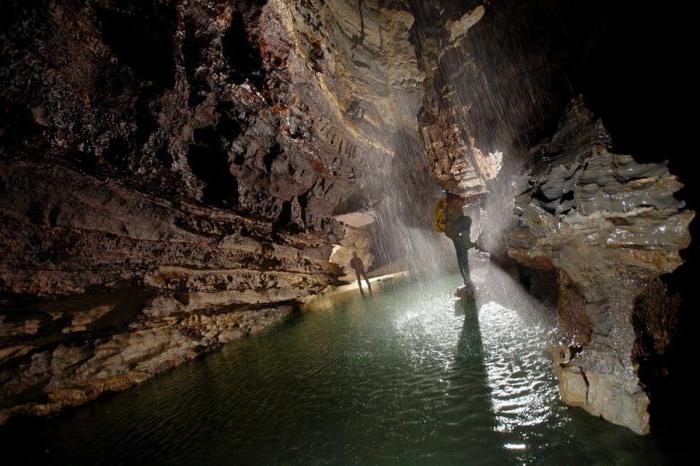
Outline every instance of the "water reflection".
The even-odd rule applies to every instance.
[[[454,398],[453,407],[445,418],[447,426],[458,426],[462,433],[461,443],[469,444],[475,455],[471,460],[477,464],[510,464],[513,460],[501,445],[497,427],[497,421],[492,401],[493,395],[489,385],[487,368],[484,362],[484,346],[478,308],[475,301],[459,299],[454,302],[454,315],[462,320],[461,330],[455,348],[451,372],[449,396]],[[474,426],[477,422],[480,434],[477,438],[473,434]],[[467,399],[468,403],[463,404],[458,401]]]
[[[333,304],[333,310],[310,312],[269,332],[229,345],[220,352],[181,367],[147,383],[54,419],[12,423],[0,429],[2,464],[82,465],[141,464],[582,464],[642,464],[659,459],[648,440],[561,405],[540,339],[547,333],[539,321],[500,302],[483,288],[491,282],[482,274],[481,294],[475,303],[454,300],[452,294],[460,279],[456,277],[386,287],[369,300],[351,296]]]

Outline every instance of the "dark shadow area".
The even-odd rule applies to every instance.
[[[454,310],[455,316],[462,316],[464,320],[459,336],[453,364],[451,370],[451,385],[455,387],[455,391],[460,397],[468,396],[458,387],[473,386],[482,387],[479,393],[472,392],[467,395],[473,399],[478,399],[480,407],[479,421],[483,434],[482,442],[499,444],[502,440],[496,428],[497,424],[491,400],[492,394],[489,385],[485,359],[485,354],[479,319],[479,310],[475,299],[459,299],[454,302]],[[490,464],[509,464],[515,460],[506,449],[501,449],[498,455],[494,455],[490,460]],[[464,422],[464,418],[449,419],[449,417],[443,421],[448,425],[452,422]],[[477,415],[475,413],[465,413],[461,416]]]
[[[614,152],[632,155],[637,161],[644,163],[668,161],[669,172],[679,177],[685,187],[675,196],[685,202],[688,208],[697,212],[700,196],[694,157],[690,156],[686,117],[681,108],[687,99],[688,61],[681,57],[684,47],[692,41],[686,28],[682,26],[684,12],[674,7],[645,8],[633,1],[606,2],[600,13],[606,20],[588,58],[572,78],[573,85],[581,92],[592,111],[602,119],[612,138]],[[668,451],[682,461],[684,451],[689,451],[700,431],[697,422],[700,409],[694,401],[696,388],[694,371],[697,333],[700,326],[698,294],[695,289],[700,270],[698,243],[700,225],[697,215],[690,226],[692,242],[689,248],[680,253],[685,263],[673,273],[662,278],[669,291],[667,297],[651,290],[644,299],[655,303],[649,309],[659,307],[670,311],[666,319],[675,319],[676,334],[666,335],[671,343],[665,352],[654,354],[654,342],[650,341],[649,330],[637,328],[639,336],[638,346],[647,347],[646,356],[640,363],[640,378],[649,391],[652,403],[650,408],[652,431],[668,443]]]
[[[119,60],[131,68],[137,78],[156,82],[163,88],[173,87],[175,77],[174,48],[173,42],[175,33],[176,15],[174,8],[159,2],[130,2],[126,5],[121,4],[119,9],[98,8],[98,13],[103,37]]]
[[[272,166],[274,162],[283,152],[283,150],[279,144],[275,143],[269,150],[268,153],[263,156],[263,165],[267,174],[272,176]]]
[[[238,187],[236,178],[231,174],[228,157],[228,142],[222,138],[217,130],[211,127],[195,129],[193,143],[190,148],[187,158],[194,174],[205,184],[201,201],[205,204],[231,208],[235,207],[238,202]]]
[[[201,79],[201,72],[199,77],[196,72],[202,60],[202,54],[205,49],[205,44],[203,39],[197,37],[198,28],[195,22],[192,18],[188,17],[185,20],[185,37],[183,42],[182,49],[185,71],[185,75],[190,86],[190,90],[188,100],[190,106],[194,107],[205,100],[206,80]]]
[[[238,12],[234,12],[229,29],[227,30],[222,39],[223,54],[232,70],[232,79],[235,84],[243,84],[248,78],[256,87],[261,88],[265,80],[265,74],[262,65],[262,61],[259,50],[251,44],[246,31],[242,15]]]
[[[119,173],[124,174],[128,174],[130,157],[132,153],[128,143],[124,138],[116,138],[111,141],[105,150],[102,155],[109,165]]]
[[[12,153],[14,148],[23,147],[25,150],[34,152],[36,157],[41,157],[41,154],[45,153],[47,145],[45,141],[42,137],[43,127],[35,122],[29,109],[23,106],[14,104],[0,97],[0,156],[17,156]]]
[[[478,308],[474,299],[467,300],[463,299],[457,299],[454,304],[454,308],[455,316],[464,316],[464,323],[460,335],[457,351],[456,359],[466,358],[483,361],[484,356],[483,351],[483,346],[479,324]],[[483,377],[486,381],[486,371],[484,367],[483,372]]]

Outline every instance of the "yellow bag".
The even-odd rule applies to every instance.
[[[444,232],[445,226],[445,211],[447,203],[447,198],[442,198],[435,204],[434,209],[433,229],[438,232]]]

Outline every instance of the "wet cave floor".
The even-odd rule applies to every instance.
[[[329,309],[306,312],[269,331],[226,346],[220,351],[185,365],[136,388],[102,398],[95,403],[49,419],[18,419],[0,429],[3,464],[313,464],[630,464],[662,464],[667,460],[652,437],[642,437],[560,403],[545,347],[551,336],[550,326],[532,309],[515,309],[498,302],[498,298],[481,296],[474,304],[454,300],[453,293],[460,279],[451,275],[428,282],[397,282],[365,298],[356,293],[339,298]],[[473,272],[481,290],[495,283],[486,268]]]

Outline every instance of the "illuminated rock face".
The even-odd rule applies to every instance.
[[[370,263],[369,237],[363,231],[346,230],[334,217],[378,207],[373,240],[382,235],[382,221],[401,222],[420,228],[430,224],[435,181],[447,191],[473,200],[498,190],[503,201],[487,204],[483,223],[502,232],[515,220],[507,252],[518,262],[558,278],[540,288],[557,287],[562,343],[555,366],[564,400],[640,432],[646,432],[648,397],[638,375],[648,358],[664,353],[674,332],[676,303],[658,277],[680,265],[679,251],[689,244],[687,227],[692,215],[672,196],[681,186],[663,165],[637,164],[631,156],[610,153],[606,130],[579,104],[549,143],[539,147],[541,161],[531,175],[532,184],[517,199],[517,216],[511,216],[509,183],[515,167],[533,161],[532,146],[554,130],[552,124],[571,96],[568,79],[579,74],[597,25],[581,20],[579,6],[559,1],[356,0],[156,1],[31,2],[3,1],[0,13],[0,217],[0,421],[14,413],[43,414],[93,399],[103,392],[128,387],[222,344],[274,324],[294,311],[299,300],[335,282],[352,246]],[[346,246],[334,260],[329,262],[334,243]],[[379,204],[389,191],[396,202]]]
[[[479,98],[471,94],[474,78],[483,75],[479,62],[470,53],[469,32],[485,15],[484,5],[473,6],[470,10],[466,4],[463,15],[458,19],[441,18],[444,28],[422,46],[423,67],[431,71],[425,82],[426,93],[420,116],[421,134],[427,155],[431,163],[433,176],[446,191],[467,198],[488,193],[487,182],[496,177],[500,169],[501,159],[493,154],[489,157],[479,147],[474,135],[474,125],[469,122],[471,107]]]
[[[645,140],[643,129],[653,124],[631,124],[634,98],[620,109],[620,89],[606,83],[601,70],[620,76],[620,82],[633,81],[635,74],[615,65],[620,53],[607,55],[606,49],[631,50],[640,47],[628,32],[609,32],[605,41],[586,30],[610,10],[607,6],[589,11],[559,2],[514,2],[504,0],[497,3],[459,2],[424,2],[427,19],[417,18],[419,62],[425,71],[423,105],[418,116],[422,139],[434,179],[446,190],[470,200],[485,199],[475,230],[483,232],[480,240],[496,260],[508,265],[506,255],[532,270],[522,270],[535,295],[558,299],[563,352],[554,351],[563,400],[641,433],[649,431],[650,394],[666,383],[664,378],[674,357],[669,349],[677,327],[679,300],[669,296],[666,283],[659,280],[683,264],[679,252],[689,246],[692,212],[679,202],[681,185],[664,164],[637,163],[635,155],[656,161],[683,158],[663,147],[669,139],[653,127],[649,131],[665,144],[651,144],[659,153],[650,158],[649,151],[625,155],[613,153],[606,129],[578,100],[565,121],[557,131],[556,116],[561,115],[572,97],[579,92],[598,113],[610,116],[610,127],[621,141]],[[529,187],[516,191],[514,180],[533,166]],[[643,103],[643,90],[635,97]],[[566,31],[566,40],[555,31]],[[547,144],[538,146],[541,140],[550,138]]]
[[[530,132],[541,130],[551,115],[559,111],[563,103],[556,84],[563,67],[563,61],[546,61],[531,44],[535,41],[547,41],[548,31],[536,36],[547,29],[538,27],[539,16],[534,4],[505,0],[495,4],[479,2],[453,2],[446,0],[425,3],[423,16],[416,26],[420,64],[425,71],[423,104],[418,117],[423,142],[435,178],[446,191],[467,198],[487,193],[504,166],[504,156],[515,161],[530,143]],[[561,45],[548,43],[554,50]]]
[[[553,351],[562,399],[569,404],[581,406],[592,413],[641,433],[649,432],[648,396],[639,377],[647,358],[664,354],[675,329],[678,300],[667,296],[667,288],[658,278],[673,271],[683,263],[679,253],[690,244],[689,224],[694,215],[674,196],[682,186],[663,164],[639,164],[630,156],[608,152],[609,138],[600,120],[596,120],[580,101],[575,101],[568,110],[567,117],[551,140],[538,148],[536,166],[529,175],[527,189],[515,200],[519,225],[510,234],[508,254],[518,262],[531,268],[555,270],[558,275],[560,346]]]
[[[380,195],[381,181],[393,158],[392,133],[405,126],[417,133],[416,113],[422,99],[421,74],[409,35],[414,16],[402,9],[380,6],[380,2],[271,0],[267,2],[167,1],[92,2],[84,4],[60,0],[56,2],[4,2],[0,52],[6,65],[0,71],[1,90],[0,235],[0,293],[0,421],[14,413],[42,414],[95,398],[103,391],[128,387],[219,345],[275,323],[294,311],[297,301],[332,284],[343,271],[329,260],[333,245],[343,240],[344,228],[332,216],[355,210]]]

